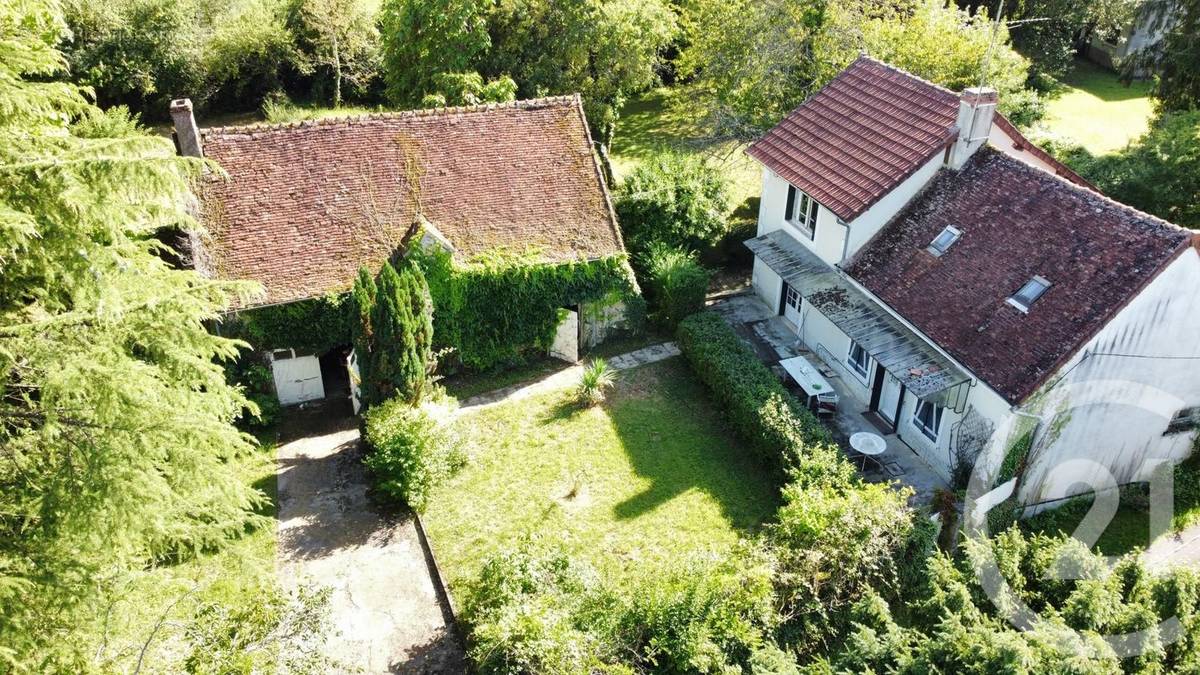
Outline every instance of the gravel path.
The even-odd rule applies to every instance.
[[[383,673],[461,673],[466,671],[461,646],[437,595],[428,563],[411,514],[383,514],[366,496],[367,479],[360,461],[359,434],[354,421],[327,405],[303,411],[290,411],[284,428],[292,439],[278,448],[279,523],[279,572],[284,584],[309,583],[332,587],[331,612],[334,628],[324,650],[348,672]]]

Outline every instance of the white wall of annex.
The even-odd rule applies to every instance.
[[[850,258],[873,237],[929,183],[944,164],[944,153],[939,151],[908,178],[851,222],[849,228],[849,241],[845,257]]]
[[[1200,405],[1200,275],[1200,253],[1192,247],[1175,260],[1027,402],[1025,408],[1043,417],[1043,429],[1021,484],[1019,497],[1028,505],[1091,491],[1090,485],[1100,485],[1108,473],[1117,484],[1146,480],[1154,462],[1163,460],[1178,461],[1190,454],[1194,432],[1163,435],[1170,419],[1180,408]]]

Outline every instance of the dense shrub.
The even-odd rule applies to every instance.
[[[802,464],[814,476],[832,476],[844,480],[854,472],[840,457],[826,428],[784,388],[781,382],[758,358],[753,351],[720,316],[702,311],[682,321],[677,332],[679,346],[699,379],[707,386],[736,431],[751,444],[751,448],[765,464],[783,470],[793,470]],[[821,454],[822,462],[802,462],[802,457],[809,452]]]
[[[373,475],[379,490],[387,496],[404,502],[417,511],[422,511],[427,504],[432,489],[448,478],[464,464],[465,456],[459,445],[449,432],[423,409],[411,406],[399,399],[392,399],[370,409],[365,416],[365,439],[369,448],[364,463]]]
[[[350,344],[353,307],[346,294],[331,294],[324,297],[277,305],[273,305],[241,311],[220,325],[221,334],[244,339],[256,350],[267,351],[277,349],[295,348],[299,351],[320,354],[336,347]]]
[[[535,255],[496,251],[466,263],[457,263],[444,251],[422,253],[419,259],[428,281],[435,309],[434,330],[436,346],[450,348],[463,365],[474,370],[484,370],[518,362],[533,351],[545,354],[553,342],[560,319],[560,308],[587,304],[609,306],[624,302],[627,310],[636,307],[640,294],[625,257],[615,256],[589,261],[554,263],[540,262]]]
[[[729,556],[702,556],[685,559],[668,570],[646,570],[627,586],[618,588],[605,583],[591,567],[574,560],[554,546],[544,548],[527,541],[517,548],[490,559],[468,590],[461,617],[470,629],[469,652],[482,673],[621,673],[644,672],[687,673],[741,672],[739,667],[768,645],[767,636],[778,619],[773,602],[769,559],[761,551],[748,548]]]
[[[709,281],[709,273],[698,263],[696,253],[654,242],[646,254],[641,266],[644,270],[642,285],[652,318],[656,323],[673,330],[684,318],[703,309]]]
[[[614,195],[615,207],[625,237],[626,245],[635,257],[646,254],[654,243],[697,250],[713,246],[728,230],[727,218],[730,206],[727,187],[722,173],[698,156],[671,152],[657,155],[641,164],[621,182]]]
[[[1049,149],[1081,175],[1093,183],[1106,194],[1122,202],[1184,227],[1200,228],[1200,202],[1195,198],[1200,192],[1200,110],[1170,114],[1155,121],[1149,131],[1120,152],[1097,157],[1078,146],[1050,142]]]

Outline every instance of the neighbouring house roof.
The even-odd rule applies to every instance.
[[[979,150],[961,171],[943,168],[926,189],[860,250],[846,268],[849,275],[1014,405],[1028,397],[1193,241],[1194,234],[986,147]],[[1035,275],[1046,278],[1051,286],[1024,314],[1006,300]],[[961,229],[961,237],[939,258],[925,250],[946,225]]]
[[[783,230],[776,230],[745,242],[747,246],[765,264],[779,275],[807,301],[856,342],[863,346],[877,362],[896,377],[917,397],[945,404],[948,398],[947,390],[972,379],[930,346],[918,335],[841,277],[839,273]]]
[[[374,114],[279,125],[215,128],[203,131],[204,156],[216,161],[229,176],[207,178],[200,189],[202,218],[209,232],[203,253],[211,272],[220,278],[256,280],[266,288],[264,303],[288,302],[350,289],[359,266],[377,267],[391,255],[408,227],[423,218],[454,246],[454,255],[463,260],[492,249],[534,250],[546,261],[589,259],[621,253],[624,247],[594,152],[578,95],[471,107]]]
[[[960,95],[863,55],[750,147],[746,152],[847,222],[857,217],[947,146],[955,138]]]

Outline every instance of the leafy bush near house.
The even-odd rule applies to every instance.
[[[610,306],[624,301],[627,309],[627,322],[637,324],[628,311],[637,307],[641,296],[624,256],[614,256],[595,260],[558,263],[540,262],[534,252],[519,254],[507,251],[494,251],[464,264],[455,262],[448,253],[441,251],[414,253],[426,275],[435,308],[434,333],[436,346],[453,349],[462,365],[473,370],[483,370],[516,363],[533,351],[545,353],[552,345],[560,319],[560,308],[586,305]]]
[[[832,460],[838,454],[828,430],[784,388],[781,382],[758,358],[721,317],[713,313],[701,312],[684,319],[679,326],[677,337],[680,348],[698,377],[708,388],[728,417],[735,430],[746,439],[762,461],[783,471],[803,466],[813,479],[848,480],[854,471],[843,461],[803,462],[804,454],[815,453]]]
[[[709,281],[709,273],[699,264],[696,253],[657,242],[651,245],[641,266],[645,269],[642,283],[652,319],[657,323],[672,330],[686,317],[703,309]]]
[[[269,366],[263,363],[258,354],[245,354],[237,362],[226,364],[226,380],[242,388],[247,399],[254,407],[246,407],[234,421],[241,429],[258,430],[265,429],[273,425],[278,419],[281,409],[278,399],[275,394],[273,374]]]
[[[392,399],[370,409],[365,416],[365,439],[370,449],[363,461],[375,478],[378,489],[390,497],[402,501],[417,511],[422,511],[428,502],[431,490],[450,476],[465,463],[465,455],[457,443],[443,427],[423,409],[411,406],[399,399]]]
[[[702,157],[665,151],[642,163],[621,182],[614,194],[614,205],[625,236],[626,245],[635,257],[635,263],[639,263],[638,257],[649,252],[652,244],[657,243],[694,250],[705,249],[717,243],[728,229],[727,216],[730,208],[727,185],[720,171],[706,163]]]

